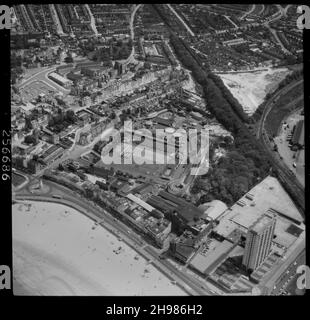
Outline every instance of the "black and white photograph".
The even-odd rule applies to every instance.
[[[64,296],[147,297],[168,297],[203,296],[303,296],[308,288],[309,272],[306,261],[305,156],[305,104],[309,103],[304,79],[305,41],[304,34],[310,27],[310,7],[302,4],[114,3],[47,4],[49,3],[0,5],[1,33],[8,35],[9,76],[6,83],[10,104],[0,110],[6,125],[1,128],[1,164],[2,200],[9,205],[0,215],[6,215],[11,224],[2,228],[9,232],[12,265],[0,260],[2,289],[10,289],[13,296]],[[113,304],[106,314],[142,316],[143,309],[124,309]],[[164,306],[166,314],[190,314],[185,300],[184,306]],[[201,305],[197,304],[190,310],[199,315]]]

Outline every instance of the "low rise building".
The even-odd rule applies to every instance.
[[[64,88],[68,88],[72,85],[72,81],[54,72],[53,72],[49,74],[49,78],[54,81],[58,84],[64,87]]]
[[[191,232],[187,231],[185,231],[182,235],[178,237],[171,241],[170,245],[170,249],[175,259],[176,259],[180,261],[185,264],[190,260],[196,251],[198,247],[197,243],[196,238]]]
[[[49,165],[59,158],[63,155],[64,149],[61,147],[57,145],[54,145],[50,147],[45,151],[41,154],[39,158],[47,165]]]
[[[237,244],[229,241],[225,240],[221,242],[214,239],[210,239],[209,241],[205,242],[199,250],[199,251],[191,261],[190,264],[190,268],[197,272],[204,277],[212,272],[222,261],[226,259],[228,254]]]

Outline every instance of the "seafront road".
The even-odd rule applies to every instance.
[[[184,290],[188,295],[214,295],[217,293],[208,288],[207,285],[198,280],[189,274],[181,271],[176,268],[168,261],[164,259],[160,259],[160,252],[145,242],[141,236],[137,234],[128,226],[115,218],[106,210],[93,203],[93,202],[83,198],[78,194],[65,187],[49,181],[45,181],[43,182],[49,186],[49,192],[45,194],[32,194],[25,188],[15,195],[15,201],[25,201],[23,200],[54,202],[63,204],[72,207],[84,214],[97,223],[119,237],[146,259]],[[56,194],[62,197],[61,199],[52,198]]]

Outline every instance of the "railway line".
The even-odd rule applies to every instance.
[[[274,94],[271,97],[267,103],[263,112],[263,114],[260,120],[257,132],[256,137],[260,142],[265,151],[269,154],[270,161],[275,172],[277,176],[281,183],[297,205],[304,216],[305,206],[305,192],[303,186],[299,182],[292,171],[284,164],[282,162],[275,158],[273,151],[269,148],[269,139],[267,134],[264,128],[265,121],[269,113],[274,105],[274,101],[277,101],[282,95],[286,94],[291,90],[292,90],[303,82],[303,79],[297,81],[290,84]]]
[[[304,189],[295,176],[287,167],[275,158],[272,150],[268,147],[269,143],[269,138],[264,130],[259,139],[259,140],[265,151],[270,155],[269,159],[276,174],[278,179],[286,190],[290,195],[293,200],[298,207],[304,217],[305,217],[305,200]]]
[[[284,95],[294,88],[299,85],[304,81],[302,79],[295,82],[291,83],[285,87],[278,91],[274,93],[266,104],[262,115],[260,121],[259,119],[259,124],[256,136],[258,140],[262,133],[263,129],[265,120],[272,108],[275,101],[276,102],[280,97],[280,96]]]
[[[178,36],[171,25],[170,24],[159,9],[158,9],[157,5],[154,4],[153,7],[169,29],[169,31],[173,36],[178,37]],[[192,57],[199,65],[201,67],[204,69],[204,66],[199,57],[192,52],[192,50],[188,44],[183,41],[183,39],[179,38],[185,48]]]
[[[263,129],[264,127],[264,122],[273,105],[273,101],[277,100],[281,95],[286,94],[290,90],[301,83],[304,80],[300,80],[282,89],[274,94],[266,105],[264,110],[263,115],[259,123],[259,126],[256,137],[265,151],[269,155],[269,159],[272,165],[272,168],[277,175],[279,180],[286,190],[290,195],[300,210],[303,215],[305,211],[305,200],[304,189],[298,181],[292,172],[283,164],[275,158],[272,152],[268,146],[269,144],[268,137]],[[172,35],[178,37],[181,42],[186,50],[196,62],[199,67],[204,71],[206,71],[205,67],[198,56],[197,56],[186,42],[178,36],[169,22],[161,11],[157,6],[158,5],[153,5],[154,8],[166,25]]]

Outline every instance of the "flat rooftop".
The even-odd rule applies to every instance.
[[[189,264],[201,273],[205,273],[209,271],[223,260],[227,258],[228,252],[233,248],[234,244],[229,241],[225,240],[221,242],[214,239],[208,245],[208,249],[203,249],[199,251]]]
[[[127,195],[127,198],[131,200],[148,211],[151,212],[156,209],[141,199],[130,193],[130,194]]]
[[[267,225],[270,224],[274,217],[270,216],[272,215],[264,214],[265,215],[261,216],[259,220],[258,219],[252,227],[251,225],[251,230],[252,230],[258,233]]]
[[[278,243],[278,244],[287,248],[291,246],[297,239],[300,233],[304,232],[305,228],[302,216],[286,192],[276,178],[269,176],[253,188],[230,208],[226,210],[221,219],[219,224],[215,229],[216,232],[226,238],[236,229],[240,230],[243,233],[247,233],[248,229],[265,214],[268,213],[275,214],[276,218],[276,223],[275,232],[276,238],[273,240]],[[291,232],[294,225],[294,229],[300,229],[295,232]]]

